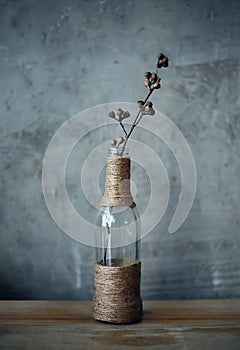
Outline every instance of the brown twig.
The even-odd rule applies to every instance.
[[[157,56],[156,71],[152,73],[151,72],[147,72],[144,74],[146,79],[144,83],[145,87],[149,88],[148,89],[148,93],[144,101],[138,101],[141,103],[139,107],[139,110],[130,128],[129,132],[127,132],[122,122],[120,121],[119,123],[121,126],[125,135],[125,138],[123,143],[122,150],[120,155],[122,156],[125,150],[127,142],[136,126],[138,125],[142,118],[146,113],[144,113],[147,106],[147,102],[149,98],[155,89],[159,89],[161,87],[160,82],[161,78],[158,75],[158,69],[164,67],[168,67],[168,59],[164,54],[160,53]],[[109,114],[110,117],[114,118],[115,114],[112,110]]]
[[[140,121],[143,115],[143,109],[146,104],[146,103],[154,90],[154,88],[149,90],[147,95],[144,101],[144,105],[143,105],[142,109],[139,110],[135,119],[132,125],[128,134],[126,134],[125,140],[123,144],[122,149],[121,156],[122,156],[126,147],[127,142],[132,133],[134,129]]]
[[[123,124],[121,123],[123,122],[119,122],[119,123],[122,128],[124,132],[125,136],[127,136],[127,132]]]

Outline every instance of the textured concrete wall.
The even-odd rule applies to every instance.
[[[142,243],[141,255],[143,264],[142,283],[143,298],[189,298],[240,297],[240,239],[239,235],[240,187],[239,127],[240,87],[239,72],[240,4],[238,0],[205,0],[95,1],[60,0],[38,1],[29,0],[23,1],[0,0],[0,139],[1,143],[0,248],[0,298],[87,299],[92,297],[93,287],[92,265],[94,260],[94,250],[73,241],[58,228],[50,216],[44,202],[41,184],[42,162],[46,148],[52,136],[61,124],[71,116],[88,107],[102,103],[117,101],[134,102],[143,96],[144,90],[141,74],[152,64],[154,55],[159,51],[163,51],[169,55],[171,64],[169,70],[163,72],[163,87],[160,95],[153,98],[156,108],[172,119],[184,134],[190,145],[196,161],[198,180],[195,202],[188,218],[176,234],[170,235],[167,231],[180,189],[180,176],[174,158],[166,148],[161,147],[161,157],[169,172],[171,189],[170,203],[163,220],[158,226]],[[68,178],[68,188],[77,207],[84,207],[84,200],[79,193],[79,167],[87,155],[93,136],[89,135],[83,146],[77,149],[76,161],[72,160]],[[145,141],[155,148],[154,140],[148,135]]]

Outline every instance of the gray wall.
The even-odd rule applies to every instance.
[[[143,266],[142,277],[142,295],[144,299],[157,298],[211,298],[240,297],[240,244],[239,229],[240,195],[239,176],[240,172],[239,139],[240,123],[239,119],[240,95],[239,71],[240,5],[238,0],[124,1],[79,1],[75,0],[23,1],[0,0],[0,138],[1,142],[0,249],[0,297],[8,299],[92,299],[93,287],[92,265],[94,261],[94,249],[80,244],[72,240],[57,227],[48,212],[43,197],[41,183],[42,160],[49,141],[59,126],[71,116],[88,107],[103,103],[117,101],[135,102],[145,94],[141,74],[151,67],[155,53],[162,51],[169,55],[171,64],[168,70],[162,72],[163,82],[161,93],[153,98],[156,108],[173,120],[183,133],[190,145],[196,161],[198,180],[196,196],[190,215],[176,234],[170,235],[167,231],[180,189],[180,177],[176,163],[168,150],[162,147],[161,155],[170,175],[171,194],[169,206],[163,219],[156,229],[143,240],[141,252]],[[76,177],[79,166],[86,156],[93,136],[89,135],[84,147],[78,149],[79,163],[72,161],[67,185],[78,208],[84,207],[84,201],[78,188],[80,179]],[[148,134],[145,141],[154,147],[154,142]]]

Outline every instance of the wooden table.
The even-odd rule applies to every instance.
[[[203,300],[199,301],[144,301],[144,316],[142,322],[132,325],[111,325],[98,322],[91,318],[91,303],[78,301],[0,301],[0,350],[19,349],[23,350],[50,349],[65,350],[72,349],[101,349],[105,350],[132,349],[207,350],[240,350],[240,300]]]

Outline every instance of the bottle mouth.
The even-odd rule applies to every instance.
[[[110,147],[112,148],[109,148],[108,153],[109,156],[120,156],[124,157],[129,156],[129,152],[128,148],[118,147],[119,148],[114,147]]]

